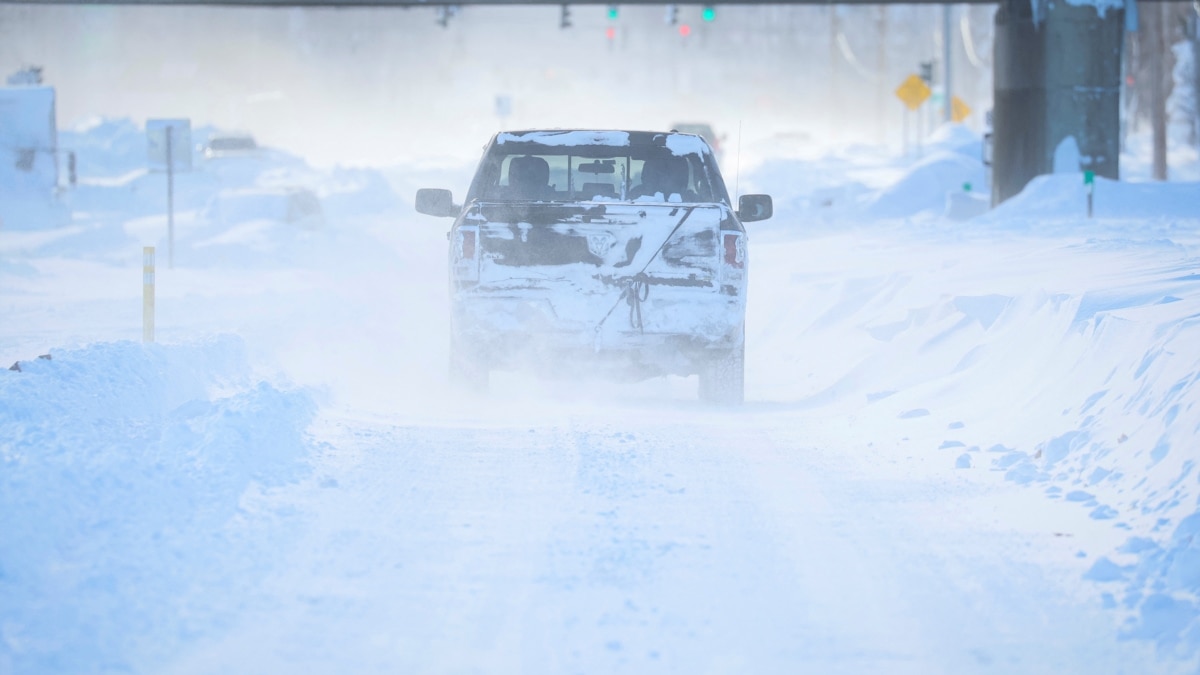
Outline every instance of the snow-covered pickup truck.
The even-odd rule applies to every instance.
[[[699,136],[672,132],[576,130],[533,130],[499,133],[488,143],[462,206],[455,203],[449,189],[420,189],[416,196],[416,210],[427,215],[456,218],[448,234],[451,299],[451,375],[458,383],[486,389],[489,370],[527,370],[550,376],[575,377],[598,374],[631,381],[667,375],[698,376],[701,399],[733,405],[743,400],[744,326],[748,273],[747,236],[742,223],[770,218],[773,206],[769,195],[743,195],[734,209],[710,147]]]

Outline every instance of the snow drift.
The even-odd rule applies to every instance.
[[[51,352],[51,359],[19,361],[19,370],[0,370],[0,526],[0,594],[7,599],[0,608],[5,642],[0,669],[9,672],[94,672],[98,670],[154,670],[154,661],[129,662],[130,654],[140,653],[143,659],[168,656],[181,639],[220,618],[194,615],[188,608],[213,585],[231,583],[213,574],[220,565],[235,564],[245,575],[234,583],[254,583],[253,555],[232,554],[225,541],[240,541],[254,551],[271,546],[275,533],[246,531],[238,517],[253,507],[253,493],[304,475],[304,458],[312,451],[304,431],[316,408],[305,392],[253,377],[240,340],[229,336],[189,345],[115,343]]]

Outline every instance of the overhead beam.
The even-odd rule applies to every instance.
[[[719,2],[691,2],[673,3],[662,0],[623,0],[616,2],[601,0],[0,0],[0,5],[122,5],[145,6],[191,6],[319,8],[389,7],[407,8],[450,6],[574,6],[592,5],[597,6],[617,5],[622,6],[664,6],[673,4],[683,6],[717,6],[721,7],[779,5],[854,5],[858,6],[963,4],[974,5],[995,5],[1003,0],[726,0]],[[1140,2],[1186,2],[1189,0],[1136,0]]]
[[[683,6],[716,6],[720,7],[776,5],[900,5],[935,4],[968,4],[985,5],[996,4],[997,0],[838,0],[834,3],[827,0],[728,0],[721,2],[694,2],[673,3],[662,0],[623,0],[616,2],[597,0],[0,0],[0,5],[126,5],[149,6],[199,6],[308,8],[395,7],[404,8],[448,6],[522,6],[537,5],[552,6],[573,5],[665,6],[672,4]]]

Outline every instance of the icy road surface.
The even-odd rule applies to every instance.
[[[236,599],[240,614],[223,639],[198,644],[173,672],[460,672],[563,673],[636,672],[1005,673],[1140,672],[1154,659],[1147,645],[1113,640],[1113,624],[1079,589],[1079,570],[1056,562],[1075,553],[1090,523],[1011,485],[992,488],[929,468],[939,456],[916,452],[899,439],[874,447],[866,430],[789,419],[770,413],[699,413],[639,401],[598,412],[566,407],[543,416],[515,410],[474,415],[472,421],[329,417],[318,423],[318,435],[331,445],[318,458],[313,480],[272,495],[262,506],[305,523],[282,556],[286,561],[254,593]]]

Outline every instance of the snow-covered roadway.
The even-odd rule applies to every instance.
[[[302,523],[260,588],[237,598],[236,619],[218,639],[196,643],[171,672],[613,673],[617,672],[824,673],[1138,673],[1154,660],[1149,643],[1115,641],[1112,621],[1079,587],[1080,570],[1069,561],[1090,521],[1052,513],[1065,507],[1008,483],[989,486],[934,467],[937,457],[903,450],[903,442],[872,443],[863,429],[754,409],[732,415],[637,399],[601,408],[577,402],[531,408],[500,405],[454,419],[328,415],[316,427],[325,443],[310,481],[274,493],[260,507]],[[1032,527],[1022,512],[1042,512]]]

